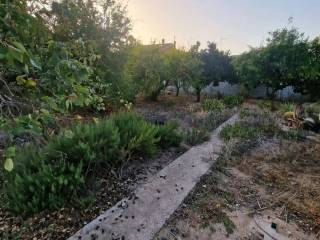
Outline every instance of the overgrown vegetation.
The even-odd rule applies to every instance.
[[[231,116],[233,112],[227,109],[216,109],[208,112],[204,118],[198,121],[194,128],[188,129],[184,134],[184,141],[188,144],[192,146],[203,143],[204,142],[209,140],[211,135],[211,132],[230,117]]]
[[[181,139],[177,131],[177,125],[172,123],[168,123],[162,126],[156,126],[146,122],[143,118],[134,113],[129,112],[112,115],[109,119],[102,120],[97,123],[85,124],[80,124],[70,129],[65,130],[55,137],[52,138],[44,147],[40,148],[36,146],[28,146],[20,150],[14,158],[14,167],[11,172],[5,175],[5,191],[8,202],[8,206],[11,211],[24,215],[34,213],[46,209],[56,209],[70,203],[81,206],[91,199],[84,196],[90,196],[90,184],[96,177],[99,171],[109,171],[116,168],[138,156],[153,156],[160,147],[178,146]]]
[[[319,83],[320,61],[320,39],[316,38],[311,41],[307,38],[295,28],[283,28],[271,32],[267,40],[265,45],[257,48],[252,48],[247,52],[235,57],[233,61],[233,65],[238,76],[237,80],[249,89],[252,89],[258,86],[263,85],[268,88],[268,94],[271,99],[275,98],[277,91],[285,88],[288,86],[292,86],[296,92],[309,95],[312,98],[319,98],[320,87]]]
[[[260,138],[274,136],[281,134],[281,131],[275,119],[269,112],[257,109],[242,109],[240,113],[240,120],[232,125],[228,125],[223,128],[220,133],[220,137],[227,142],[233,139],[237,139],[241,141],[255,141]]]
[[[145,47],[130,35],[131,23],[125,6],[116,1],[76,0],[42,0],[38,1],[24,0],[13,0],[0,2],[0,156],[1,164],[0,179],[5,196],[1,203],[13,213],[26,216],[48,209],[58,209],[71,203],[80,207],[92,201],[94,195],[93,188],[101,170],[113,172],[135,159],[154,156],[160,150],[179,145],[182,140],[191,145],[199,144],[210,139],[210,132],[231,115],[230,109],[240,106],[244,100],[244,96],[231,96],[204,99],[201,104],[205,116],[183,134],[179,134],[177,123],[169,121],[162,125],[155,125],[145,121],[142,117],[132,112],[120,112],[130,110],[139,96],[156,101],[168,86],[174,86],[178,97],[181,89],[196,96],[196,101],[200,102],[203,89],[210,85],[217,85],[220,81],[238,82],[249,90],[262,84],[268,87],[270,97],[274,99],[276,91],[292,85],[297,92],[309,95],[313,98],[319,98],[320,46],[319,38],[310,41],[295,29],[283,29],[272,32],[265,46],[254,48],[238,57],[231,57],[229,51],[220,51],[215,43],[209,42],[206,48],[200,49],[199,41],[189,49],[177,49],[175,44],[152,44]],[[241,121],[222,130],[221,137],[227,141],[236,139],[243,144],[281,133],[268,113],[257,111],[241,111]],[[284,103],[277,107],[283,112],[293,110],[293,103]],[[305,111],[320,114],[318,103],[309,106]],[[296,139],[300,137],[300,132],[291,131],[285,137]],[[264,102],[264,108],[274,108],[274,102]]]

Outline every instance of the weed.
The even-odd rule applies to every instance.
[[[238,96],[237,95],[233,96],[226,96],[223,98],[223,102],[226,106],[230,107],[234,107],[239,106],[244,102],[244,98],[242,96]]]
[[[203,128],[209,131],[211,131],[218,127],[221,123],[225,121],[231,116],[232,112],[233,111],[225,110],[223,111],[210,111],[206,117],[199,123],[199,127]]]
[[[217,99],[213,98],[209,98],[205,99],[202,103],[202,107],[204,111],[221,111],[225,109],[225,105],[222,100]]]
[[[271,113],[264,111],[253,110],[247,109],[242,109],[240,117],[242,119],[233,125],[229,125],[224,128],[220,133],[220,137],[226,141],[234,138],[238,138],[242,140],[252,140],[257,139],[263,137],[278,135],[282,132],[281,131],[277,124],[275,119]]]
[[[284,103],[280,103],[278,107],[278,108],[281,113],[292,112],[294,111],[295,105],[294,103],[290,102],[282,102]]]
[[[259,137],[260,135],[259,129],[253,126],[246,126],[242,124],[239,122],[238,122],[233,125],[228,125],[222,129],[222,130],[220,133],[220,137],[225,140],[228,141],[234,138],[239,138],[243,140],[247,140]]]
[[[197,145],[209,140],[210,139],[210,135],[209,132],[201,128],[192,128],[191,130],[187,130],[184,135],[184,140],[187,144],[192,145],[192,146]]]

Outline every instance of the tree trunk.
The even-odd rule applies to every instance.
[[[180,88],[176,86],[176,97],[180,96],[179,95]]]
[[[195,101],[200,102],[201,98],[201,90],[196,89],[198,90],[196,90],[197,100]]]
[[[274,100],[275,100],[277,89],[275,89],[271,88],[271,92],[269,92],[269,88],[267,88],[267,96],[269,99],[270,101],[271,99],[271,111],[275,111],[276,109]]]

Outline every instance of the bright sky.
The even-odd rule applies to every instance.
[[[219,48],[226,50],[230,49],[232,54],[238,54],[248,49],[248,45],[253,46],[259,46],[267,36],[268,32],[277,28],[287,26],[289,17],[293,17],[293,25],[297,27],[308,36],[313,37],[320,35],[320,0],[127,0],[129,13],[133,22],[133,35],[144,43],[147,44],[154,40],[160,41],[163,37],[168,42],[172,42],[175,38],[179,47],[187,47],[199,40],[204,45],[209,41],[215,41]]]

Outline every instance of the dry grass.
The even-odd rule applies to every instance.
[[[243,157],[239,164],[238,168],[242,171],[254,177],[260,183],[268,186],[275,194],[271,197],[274,205],[282,206],[291,212],[291,215],[300,220],[305,230],[309,230],[320,231],[319,223],[320,219],[320,145],[313,142],[296,142],[284,140],[276,143],[268,143],[263,145],[259,149],[252,152],[248,155]]]

